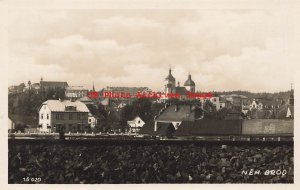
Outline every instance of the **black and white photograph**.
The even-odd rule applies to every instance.
[[[294,93],[297,89],[296,73],[299,62],[299,42],[296,37],[298,25],[295,21],[296,8],[278,0],[278,7],[270,2],[270,6],[236,6],[233,0],[231,6],[202,6],[189,7],[172,6],[128,8],[121,6],[95,6],[68,8],[38,5],[31,7],[19,2],[7,12],[7,63],[5,94],[7,101],[2,117],[8,118],[5,126],[6,150],[1,156],[7,158],[7,184],[95,184],[99,185],[108,184],[143,184],[147,185],[160,184],[294,184],[297,171],[294,167],[295,157],[294,128],[297,97]]]

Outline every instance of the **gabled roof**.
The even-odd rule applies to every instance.
[[[43,105],[47,105],[50,110],[54,112],[64,112],[66,107],[68,106],[72,106],[76,107],[76,112],[89,112],[89,110],[85,104],[79,101],[72,102],[68,100],[61,101],[59,100],[48,100],[44,102],[43,102],[41,106],[40,109],[42,106]]]
[[[190,105],[178,105],[177,104],[178,108],[176,112],[175,109],[176,105],[172,105],[168,107],[156,118],[156,121],[186,121],[195,120],[195,110],[190,108]]]

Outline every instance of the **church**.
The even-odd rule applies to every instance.
[[[192,80],[191,75],[191,74],[188,75],[188,79],[185,81],[184,86],[180,86],[180,83],[178,82],[176,87],[176,81],[173,75],[172,76],[172,71],[170,67],[169,72],[168,76],[165,79],[165,83],[164,88],[165,86],[164,92],[167,94],[178,94],[180,95],[180,99],[184,99],[183,100],[187,98],[187,93],[190,92],[195,93],[195,82]]]

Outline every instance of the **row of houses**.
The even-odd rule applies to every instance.
[[[62,81],[44,81],[42,77],[39,83],[31,83],[31,81],[28,81],[27,84],[23,83],[16,85],[9,86],[8,89],[9,94],[15,94],[27,92],[34,92],[35,94],[39,94],[39,93],[48,91],[50,90],[63,89],[65,90],[65,94],[67,98],[80,98],[88,95],[89,90],[85,88],[82,86],[69,86],[68,82]]]

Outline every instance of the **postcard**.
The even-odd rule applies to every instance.
[[[278,188],[284,184],[295,189],[297,171],[295,167],[296,127],[297,71],[299,59],[298,25],[296,19],[298,2],[268,1],[256,5],[252,0],[245,4],[233,1],[198,2],[194,1],[162,1],[161,5],[150,2],[120,1],[118,5],[104,1],[92,1],[88,4],[79,2],[67,4],[47,1],[19,2],[4,2],[7,26],[7,69],[3,75],[7,81],[4,93],[5,105],[2,109],[4,118],[5,150],[2,155],[6,163],[4,181],[7,188],[32,187],[42,183],[47,188],[70,188],[83,188],[78,184],[94,184],[94,186],[82,186],[89,188],[126,188],[137,185],[147,188],[160,187],[170,188],[177,187],[203,188],[203,185],[235,185],[239,188],[256,184],[255,188],[264,188],[263,184]]]

